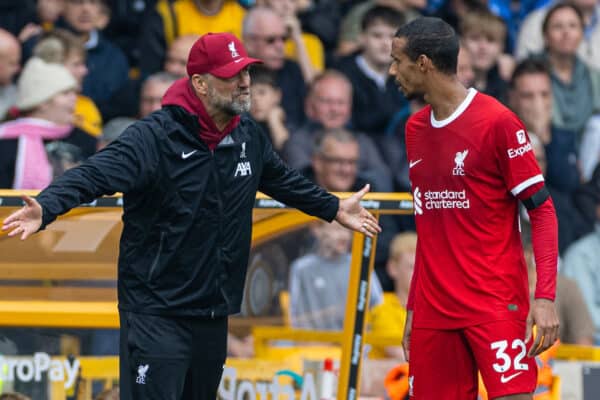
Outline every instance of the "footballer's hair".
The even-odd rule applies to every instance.
[[[457,70],[457,61],[459,49],[459,39],[455,31],[450,25],[439,18],[431,17],[420,17],[400,27],[395,36],[398,38],[406,38],[407,42],[404,51],[412,61],[416,61],[419,56],[424,55],[428,57],[436,68],[441,72],[450,75],[455,74]]]

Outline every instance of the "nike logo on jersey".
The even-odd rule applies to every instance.
[[[422,159],[419,159],[415,161],[410,161],[409,164],[409,169],[414,167],[416,165],[422,161]]]
[[[186,159],[188,158],[196,152],[198,150],[194,150],[192,151],[187,153],[183,152],[181,154],[181,158],[185,160]]]
[[[505,377],[503,373],[500,378],[501,383],[505,384],[518,376],[524,372],[522,371]]]

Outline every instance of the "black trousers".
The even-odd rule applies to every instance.
[[[157,316],[121,311],[120,316],[121,329],[120,352],[120,392],[121,400],[215,400],[226,357],[227,335],[227,317],[212,319],[197,319]]]

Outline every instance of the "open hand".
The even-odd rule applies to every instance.
[[[42,223],[42,209],[39,203],[34,199],[28,196],[21,196],[25,203],[25,205],[21,209],[13,213],[3,221],[2,228],[3,231],[9,231],[8,236],[11,237],[21,234],[21,240],[25,239],[32,234],[38,231]]]
[[[355,193],[350,197],[346,199],[340,200],[338,213],[335,219],[342,225],[349,229],[359,232],[371,237],[381,232],[381,228],[378,223],[375,217],[360,205],[360,201],[370,189],[370,185],[368,183],[359,191]]]

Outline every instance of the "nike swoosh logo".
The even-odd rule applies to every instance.
[[[501,375],[500,379],[501,383],[505,384],[518,376],[524,372],[522,371],[505,377],[504,375]]]
[[[181,153],[181,157],[182,159],[186,159],[188,158],[196,152],[198,150],[194,150],[192,151],[187,153],[183,152]]]
[[[410,161],[409,164],[409,169],[413,167],[422,161],[422,159],[419,159],[415,161]]]
[[[242,58],[234,60],[235,63],[238,63],[242,61],[244,59]]]

